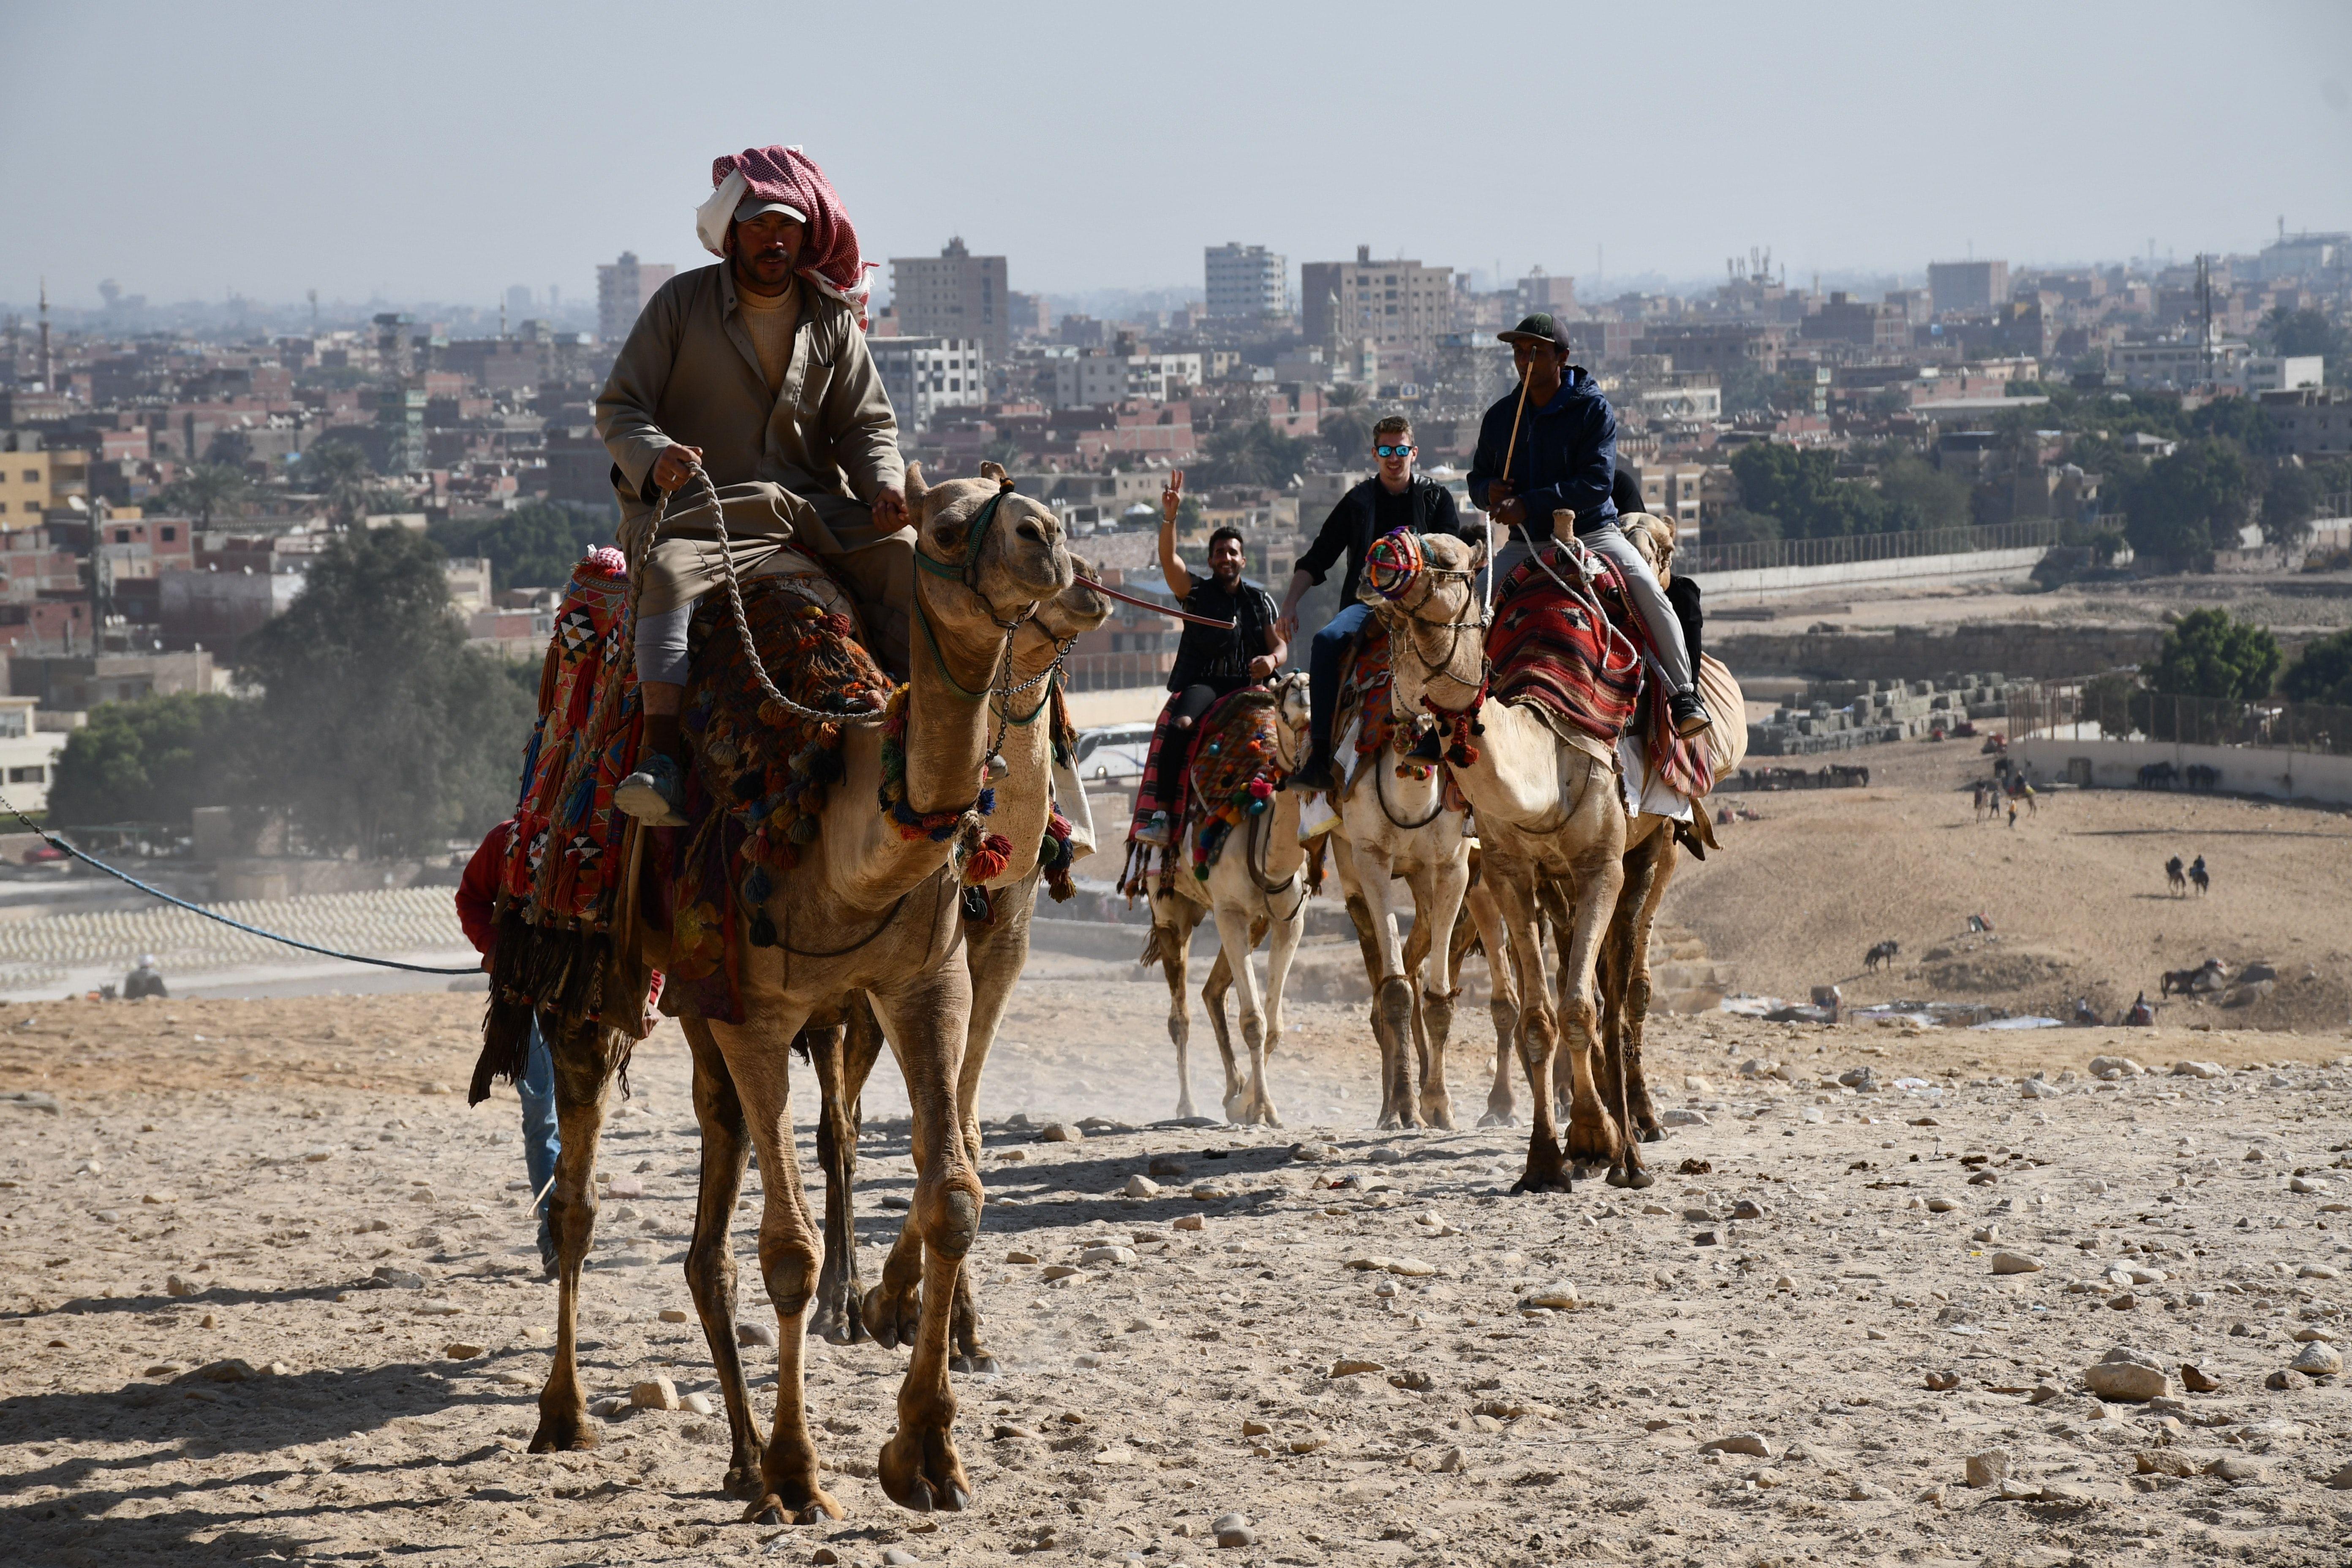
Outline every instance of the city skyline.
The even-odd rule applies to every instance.
[[[593,302],[595,266],[630,249],[649,262],[701,265],[689,221],[712,155],[760,141],[802,142],[840,187],[874,262],[931,255],[952,235],[1011,261],[1011,288],[1051,296],[1200,288],[1202,247],[1238,239],[1307,263],[1374,253],[1512,278],[1539,265],[1595,298],[1622,279],[1699,285],[1755,246],[1769,246],[1790,279],[1917,276],[1931,260],[2004,256],[2013,267],[2255,250],[2277,233],[2352,221],[2352,12],[2286,2],[2255,8],[2218,39],[2136,11],[2127,28],[2093,14],[1979,10],[1959,37],[1946,20],[1842,5],[1810,7],[1801,24],[1695,5],[1695,28],[1520,5],[1470,7],[1452,19],[1437,70],[1380,24],[1410,7],[1263,16],[1212,5],[1194,32],[1167,39],[1115,16],[1074,37],[1040,6],[990,16],[913,6],[919,58],[887,68],[912,113],[877,113],[874,64],[794,84],[779,110],[719,89],[680,92],[656,114],[582,112],[648,97],[619,11],[581,10],[561,33],[539,20],[442,10],[309,15],[229,5],[196,14],[131,6],[142,24],[11,6],[9,30],[20,58],[104,59],[107,110],[91,114],[86,72],[35,71],[0,107],[0,139],[20,153],[0,171],[0,299],[28,305],[44,277],[59,309],[94,309],[103,279],[162,306],[226,298],[498,303],[513,284]],[[1558,38],[1570,132],[1558,149],[1491,114],[1482,51],[1491,39]],[[2166,79],[2261,82],[2245,141],[2159,116]],[[719,7],[685,20],[730,36],[801,19],[775,7]],[[1377,81],[1408,68],[1416,89],[1383,121]],[[1661,37],[1677,51],[1654,98],[1640,91]],[[1177,83],[1172,103],[1101,89],[1147,79]],[[1097,121],[1083,137],[1057,128],[1056,101]],[[1610,192],[1588,201],[1527,199],[1547,186]],[[1234,50],[1228,33],[1247,14],[1255,48]],[[2007,23],[2032,17],[2031,49]]]

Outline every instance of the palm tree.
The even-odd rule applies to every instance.
[[[373,470],[364,454],[355,444],[341,440],[320,443],[302,455],[299,473],[304,482],[320,496],[335,525],[347,530],[357,526],[366,511]]]
[[[210,529],[216,515],[235,516],[242,510],[252,492],[252,483],[240,469],[223,463],[201,463],[190,468],[161,491],[156,500],[168,510],[191,516],[199,527]]]

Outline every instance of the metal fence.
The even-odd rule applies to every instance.
[[[1677,552],[1674,566],[1685,574],[1839,564],[1922,556],[2036,547],[2060,543],[2066,524],[2057,520],[2039,520],[1988,526],[1962,526],[1940,529],[1688,547]]]
[[[2291,751],[2332,755],[2352,755],[2352,708],[2269,700],[2250,702],[2161,693],[2141,689],[2132,674],[2114,674],[2084,681],[2021,683],[2008,688],[2009,733],[2016,739],[2037,734],[2055,739],[2105,739]]]

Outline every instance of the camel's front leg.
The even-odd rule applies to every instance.
[[[1649,954],[1655,920],[1681,858],[1670,833],[1655,854],[1654,872],[1642,904],[1633,938],[1630,975],[1625,1003],[1624,1065],[1633,1112],[1643,1142],[1657,1142],[1664,1135],[1643,1069],[1643,1037],[1653,994]]]
[[[1266,1016],[1249,955],[1254,946],[1253,916],[1231,900],[1220,899],[1215,916],[1221,944],[1220,962],[1230,974],[1237,1003],[1240,1027],[1250,1061],[1250,1075],[1245,1084],[1241,1080],[1228,1054],[1228,1092],[1223,1106],[1229,1122],[1278,1124],[1270,1098],[1264,1093]]]
[[[1412,990],[1394,919],[1391,867],[1387,856],[1373,848],[1351,847],[1354,883],[1351,905],[1371,980],[1375,1031],[1382,1054],[1381,1129],[1409,1128],[1422,1124],[1413,1092],[1412,1043],[1414,1039]],[[1357,902],[1362,905],[1362,914],[1355,915]]]
[[[1242,1089],[1230,1024],[1225,1008],[1226,999],[1234,984],[1234,970],[1229,954],[1221,944],[1203,985],[1200,997],[1209,1016],[1219,1050],[1223,1077],[1223,1089],[1219,1103],[1228,1121],[1234,1119],[1233,1109]]]
[[[1531,868],[1505,868],[1496,857],[1488,858],[1486,877],[1509,935],[1507,947],[1522,1005],[1518,1011],[1518,1051],[1531,1090],[1531,1130],[1526,1166],[1513,1192],[1571,1191],[1557,1133],[1557,1120],[1549,1084],[1557,1026],[1543,973]]]
[[[692,1052],[693,1100],[702,1142],[698,1202],[685,1272],[711,1353],[730,1429],[730,1459],[723,1485],[727,1494],[751,1499],[761,1494],[760,1444],[736,1334],[737,1268],[730,1241],[730,1226],[751,1147],[740,1101],[724,1059],[704,1020],[685,1016],[680,1021]]]
[[[1489,885],[1483,879],[1465,892],[1464,902],[1486,957],[1490,978],[1490,1012],[1496,1034],[1494,1071],[1486,1110],[1479,1120],[1479,1127],[1509,1126],[1515,1119],[1515,1101],[1512,1080],[1518,1034],[1517,988],[1508,934]]]
[[[996,918],[992,924],[965,927],[965,958],[972,986],[972,1005],[958,1079],[957,1099],[960,1129],[968,1158],[977,1170],[983,1152],[976,1105],[981,1077],[1015,984],[1026,963],[1041,873],[1034,870],[1025,881],[1000,890],[995,900]],[[980,1341],[980,1320],[970,1267],[959,1271],[951,1321],[952,1372],[985,1374],[998,1371],[998,1363]]]
[[[855,1194],[857,1147],[862,1127],[862,1090],[879,1055],[882,1040],[878,1025],[862,994],[851,995],[841,1026],[804,1028],[802,1033],[819,1085],[821,1100],[816,1140],[819,1164],[825,1176],[824,1248],[816,1294],[808,1330],[833,1343],[852,1343],[867,1336],[862,1319]]]
[[[1595,980],[1598,950],[1611,921],[1623,882],[1622,815],[1613,800],[1607,803],[1622,827],[1615,840],[1584,851],[1575,865],[1573,885],[1569,893],[1569,927],[1559,955],[1561,1015],[1572,1067],[1572,1100],[1564,1149],[1571,1160],[1613,1161],[1619,1153],[1619,1131],[1614,1118],[1601,1100],[1593,1073],[1593,1054],[1600,1037]]]
[[[948,1375],[950,1324],[957,1276],[980,1232],[983,1197],[979,1177],[964,1149],[956,1117],[955,1078],[971,1008],[970,976],[962,963],[950,963],[929,974],[873,994],[901,1068],[912,1107],[913,1151],[919,1177],[909,1218],[919,1229],[923,1248],[919,1311],[908,1369],[898,1397],[898,1430],[881,1448],[877,1476],[887,1496],[904,1507],[924,1513],[937,1507],[957,1512],[969,1503],[971,1489],[950,1435],[956,1405]]]
[[[1408,879],[1416,906],[1415,928],[1402,955],[1406,974],[1421,976],[1421,1013],[1425,1036],[1420,1096],[1420,1113],[1430,1126],[1450,1130],[1455,1125],[1444,1060],[1458,988],[1450,940],[1439,940],[1441,932],[1450,939],[1467,884],[1466,861],[1450,858],[1421,867]]]
[[[821,1487],[817,1454],[807,1424],[804,1384],[805,1319],[819,1275],[824,1241],[816,1220],[805,1200],[794,1146],[789,1081],[790,1043],[805,1021],[805,1009],[780,1002],[753,1003],[743,1026],[711,1023],[709,1027],[736,1086],[761,1166],[764,1200],[758,1248],[761,1270],[778,1321],[777,1408],[774,1427],[761,1455],[761,1492],[746,1509],[746,1519],[771,1523],[814,1523],[819,1517],[844,1518],[844,1508]]]
[[[613,1080],[600,1029],[592,1023],[548,1039],[553,1067],[561,1146],[547,1201],[547,1216],[559,1253],[557,1340],[549,1379],[540,1396],[540,1420],[530,1447],[537,1453],[595,1447],[599,1437],[589,1422],[578,1374],[577,1325],[581,1276],[592,1239],[597,1203],[592,1180],[599,1139]]]
[[[1303,937],[1305,923],[1304,899],[1298,898],[1288,917],[1271,923],[1265,1012],[1266,1026],[1263,1055],[1254,1065],[1257,1098],[1265,1111],[1267,1124],[1280,1125],[1265,1079],[1265,1058],[1270,1058],[1280,1047],[1284,1027],[1284,1009],[1287,976]],[[1303,880],[1294,885],[1291,898],[1304,892]]]
[[[1155,888],[1148,891],[1154,922],[1144,962],[1157,956],[1171,992],[1167,1029],[1175,1052],[1180,1094],[1175,1114],[1178,1119],[1192,1119],[1197,1115],[1190,1088],[1188,1050],[1189,1041],[1189,1012],[1185,990],[1189,942],[1194,921],[1186,919],[1191,906],[1174,889]]]

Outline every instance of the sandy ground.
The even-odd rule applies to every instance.
[[[1745,806],[1765,819],[1718,826],[1725,853],[1679,871],[1665,912],[1700,933],[1713,956],[1737,963],[1744,989],[1803,1001],[1813,985],[1841,984],[1849,1005],[1894,1000],[1971,1001],[2067,1018],[2078,995],[2113,1017],[2142,989],[2158,1000],[2161,974],[2220,957],[2233,967],[2261,960],[2279,972],[2269,995],[2241,1008],[2179,1003],[2163,1014],[2168,1024],[2330,1029],[2352,1023],[2352,921],[2345,915],[2352,878],[2352,814],[2187,794],[2105,790],[2042,793],[2016,823],[1975,817],[1969,784],[1990,773],[1975,743],[1913,742],[1864,748],[1850,759],[1872,769],[1871,788],[1779,793],[1718,793],[1714,803]],[[2180,898],[2168,892],[2163,863],[2204,856],[2213,879],[2210,896]],[[1864,971],[1866,949],[1885,938],[1901,942],[1901,961],[1874,976]],[[1967,933],[1971,913],[1992,922],[1990,937]]]
[[[718,1490],[724,1425],[681,1410],[607,1419],[596,1452],[527,1456],[553,1298],[532,1257],[511,1096],[464,1106],[478,999],[428,995],[19,1006],[0,1036],[0,1090],[51,1093],[58,1110],[0,1102],[0,1483],[12,1562],[65,1564],[270,1560],[318,1563],[1003,1562],[1527,1563],[2342,1562],[2352,1496],[2325,1484],[2352,1458],[2352,1406],[2338,1381],[2273,1392],[2263,1379],[2344,1324],[2352,1062],[2347,1040],[2223,1030],[1963,1032],[1675,1019],[1652,1036],[1667,1105],[1703,1117],[1650,1152],[1666,1175],[1649,1192],[1507,1197],[1522,1146],[1511,1131],[1371,1134],[1372,1064],[1358,1007],[1298,1005],[1274,1072],[1286,1130],[1110,1129],[1075,1143],[1040,1143],[1008,1115],[1143,1121],[1173,1103],[1162,988],[1114,963],[1051,958],[1023,986],[987,1085],[989,1209],[975,1266],[1001,1374],[961,1379],[957,1436],[979,1489],[975,1512],[921,1519],[891,1507],[869,1479],[904,1362],[868,1344],[814,1352],[812,1407],[845,1523],[782,1531],[746,1525]],[[644,1049],[599,1163],[645,1193],[605,1202],[588,1290],[583,1368],[593,1397],[667,1374],[684,1394],[711,1387],[678,1271],[696,1178],[683,1047],[668,1025]],[[884,1066],[862,1167],[869,1279],[910,1182],[902,1096]],[[2090,1398],[2082,1370],[2120,1342],[2210,1373],[2223,1387],[2149,1406]],[[2079,1074],[2102,1049],[2246,1069],[2095,1084]],[[1486,1022],[1466,1016],[1453,1085],[1465,1121],[1482,1105]],[[1969,1456],[2005,1450],[2017,1500],[1964,1484]],[[1133,1262],[1045,1277],[1102,1239],[1127,1241]],[[1212,1523],[1244,1513],[1255,1543],[1220,1552]],[[1822,1075],[1866,1065],[1881,1087],[1855,1093]],[[2040,1272],[1992,1275],[2001,1247],[2042,1261]],[[422,1288],[370,1288],[379,1267],[415,1271]],[[1117,1195],[1157,1160],[1162,1195]],[[1575,1310],[1521,1308],[1566,1285]],[[234,1357],[253,1373],[224,1383],[205,1371]]]

